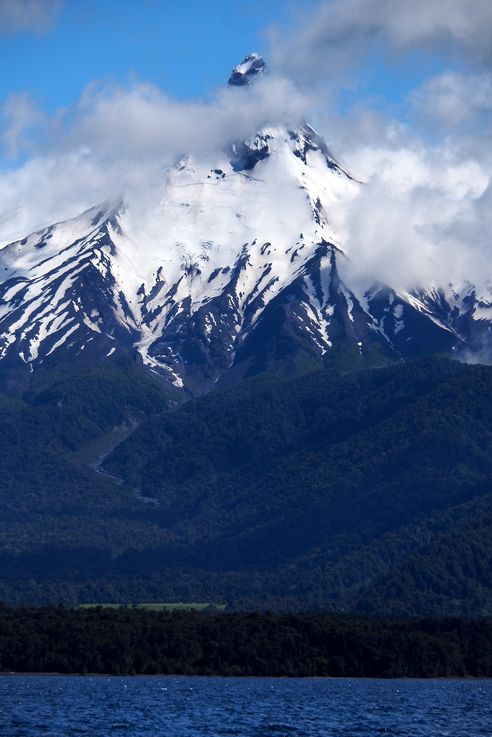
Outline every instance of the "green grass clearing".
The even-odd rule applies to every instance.
[[[86,609],[99,607],[108,608],[117,608],[124,607],[156,611],[187,610],[203,611],[209,608],[218,611],[223,611],[225,608],[225,604],[221,604],[202,602],[155,602],[132,604],[108,603],[97,603],[90,603],[80,604],[78,608],[84,608]]]

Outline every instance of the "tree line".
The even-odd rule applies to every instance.
[[[469,620],[454,618],[397,619],[313,614],[248,613],[205,611],[153,611],[134,607],[73,609],[60,607],[17,608],[0,605],[0,672],[54,672],[58,673],[216,675],[226,676],[357,677],[492,677],[492,618]]]

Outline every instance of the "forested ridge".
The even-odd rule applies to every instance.
[[[31,672],[267,676],[402,677],[492,677],[492,618],[468,621],[452,618],[403,620],[306,614],[181,612],[157,612],[131,608],[107,609],[67,609],[55,607],[17,609],[0,606],[0,672]]]
[[[195,601],[221,602],[235,609],[337,611],[401,615],[487,616],[492,613],[492,367],[463,365],[448,359],[431,358],[345,375],[330,369],[290,378],[267,374],[176,407],[162,387],[136,368],[93,369],[76,377],[46,376],[45,385],[34,385],[23,399],[0,399],[0,502],[0,600],[12,603],[62,602],[68,606],[84,602]],[[107,473],[123,479],[123,484],[93,471],[94,458],[109,453],[102,464]],[[134,429],[111,454],[113,432],[120,427]]]

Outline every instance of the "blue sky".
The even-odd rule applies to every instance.
[[[27,33],[0,38],[0,99],[11,93],[29,90],[40,105],[49,111],[75,102],[85,86],[93,80],[108,79],[124,82],[133,77],[156,84],[167,93],[179,98],[206,95],[225,80],[231,67],[250,51],[263,51],[266,44],[264,30],[273,23],[284,22],[294,4],[281,0],[249,0],[245,3],[226,0],[172,2],[162,0],[67,0],[53,28],[42,35]],[[303,9],[315,3],[302,2]]]
[[[205,97],[226,80],[230,69],[250,51],[268,52],[268,27],[291,26],[298,12],[306,14],[320,4],[314,0],[250,0],[244,3],[227,0],[173,2],[165,0],[65,0],[53,27],[44,33],[20,33],[0,37],[0,102],[12,93],[29,91],[38,105],[48,112],[73,104],[79,97],[85,86],[95,80],[109,80],[123,83],[134,79],[150,82],[176,98]],[[365,78],[350,99],[373,94],[389,102],[398,101],[431,72],[438,72],[442,66],[436,57],[423,63],[414,57],[410,64],[395,66],[368,58]]]

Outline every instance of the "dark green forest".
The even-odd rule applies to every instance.
[[[426,619],[401,620],[305,614],[183,612],[156,612],[126,608],[65,609],[58,607],[16,609],[0,606],[0,672],[28,672],[258,676],[409,677],[492,677],[492,620]]]
[[[405,364],[347,374],[329,369],[291,378],[267,374],[180,405],[171,402],[165,389],[140,370],[123,365],[110,371],[97,369],[71,379],[52,377],[47,384],[34,386],[22,400],[0,399],[0,503],[0,599],[9,603],[80,602],[199,601],[221,602],[235,609],[337,611],[406,616],[425,615],[490,616],[492,612],[492,368],[430,357]],[[100,458],[106,475],[94,472],[94,458]]]

